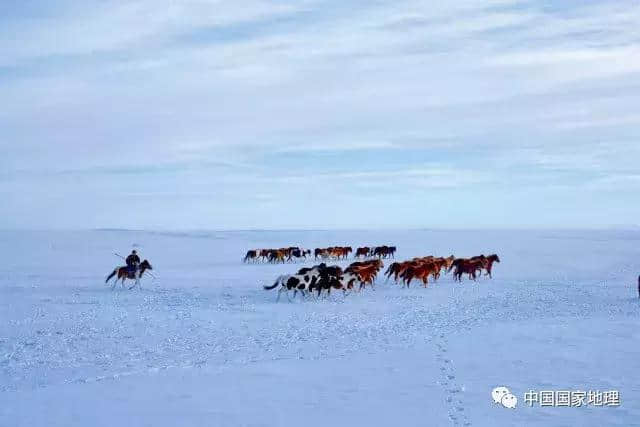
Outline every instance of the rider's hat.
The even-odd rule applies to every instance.
[[[133,251],[132,249],[132,254],[136,254],[137,253],[135,249]]]

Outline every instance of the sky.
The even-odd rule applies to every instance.
[[[4,0],[0,10],[0,229],[132,228],[139,229],[458,228],[584,228],[637,227],[640,222],[640,1],[522,1],[500,0],[432,2],[419,1],[269,0],[224,1],[110,0]]]

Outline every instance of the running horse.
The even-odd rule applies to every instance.
[[[107,283],[113,276],[117,275],[116,279],[110,289],[114,289],[117,283],[117,281],[121,279],[121,284],[124,289],[124,279],[135,280],[135,283],[128,289],[133,289],[136,285],[141,288],[140,283],[140,279],[146,270],[151,270],[153,269],[150,263],[146,259],[138,265],[138,269],[134,271],[130,270],[128,266],[124,266],[118,267],[106,278],[105,283]]]

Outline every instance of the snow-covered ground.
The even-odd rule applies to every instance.
[[[389,426],[507,425],[524,426],[628,426],[640,424],[640,305],[635,284],[640,270],[640,231],[330,231],[156,233],[106,230],[77,232],[0,232],[0,426],[193,426]],[[404,289],[379,279],[376,290],[322,301],[275,302],[276,293],[262,290],[280,274],[293,272],[303,264],[241,264],[246,249],[298,245],[306,247],[395,244],[398,260],[426,254],[467,256],[497,252],[502,262],[494,267],[494,278],[456,284],[447,276],[429,288]],[[527,390],[620,390],[620,407],[545,408],[526,406],[521,399]],[[127,252],[133,245],[152,262],[156,279],[144,278],[142,290],[110,290],[103,280],[119,261],[112,252]],[[505,384],[520,400],[514,411],[493,404],[489,395],[493,387]]]

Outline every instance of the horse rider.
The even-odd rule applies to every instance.
[[[134,248],[134,250],[132,250],[131,254],[126,257],[125,261],[129,271],[133,273],[135,273],[141,261],[139,255],[138,257],[137,252]]]

